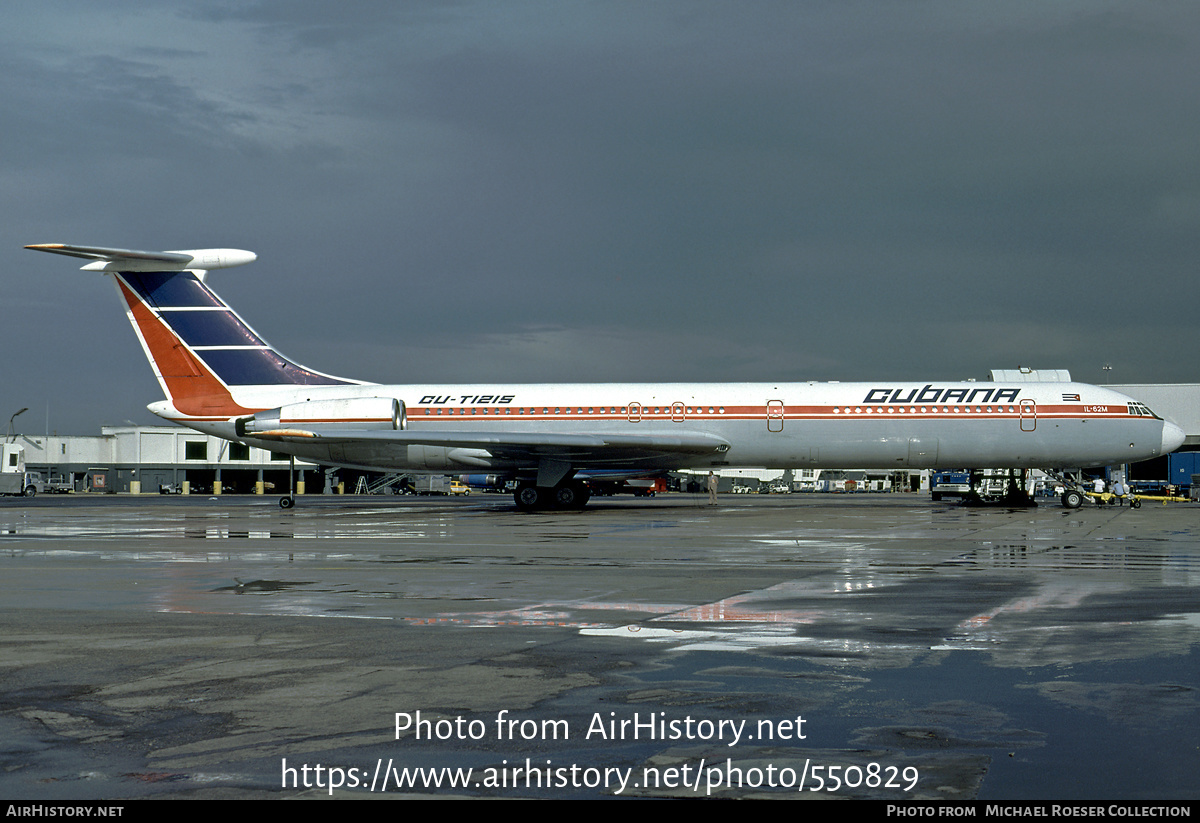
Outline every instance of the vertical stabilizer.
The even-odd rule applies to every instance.
[[[101,271],[114,280],[130,320],[164,392],[177,411],[190,417],[224,419],[254,411],[237,404],[232,393],[239,387],[361,385],[360,381],[353,381],[319,373],[290,361],[254,332],[229,305],[202,281],[202,275],[212,268],[226,268],[254,261],[254,253],[230,249],[193,250],[177,252],[149,252],[51,244],[26,247],[91,260],[84,270]]]

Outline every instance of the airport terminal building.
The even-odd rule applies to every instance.
[[[100,436],[17,435],[16,442],[24,447],[26,471],[41,472],[46,479],[66,484],[76,492],[125,493],[188,492],[195,493],[274,493],[288,490],[289,455],[271,453],[176,426],[102,426]],[[312,464],[296,461],[298,493],[324,491],[325,472]]]

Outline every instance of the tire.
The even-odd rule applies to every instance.
[[[293,498],[289,497],[282,497],[279,502],[280,508],[285,510],[293,508],[295,502]]]
[[[36,496],[37,491],[35,486],[31,485],[26,487],[23,492],[23,496],[31,498]]]
[[[1084,499],[1084,494],[1074,490],[1069,490],[1064,492],[1061,498],[1062,505],[1066,508],[1071,509],[1077,509],[1081,507]]]
[[[553,492],[554,508],[580,510],[584,508],[590,499],[591,493],[586,484],[581,481],[573,480],[556,487]]]
[[[519,510],[529,512],[536,510],[541,506],[543,495],[536,485],[530,483],[518,486],[514,493],[514,500]]]
[[[574,483],[566,483],[556,488],[553,493],[554,504],[556,508],[567,509],[575,508],[578,504],[578,489]]]

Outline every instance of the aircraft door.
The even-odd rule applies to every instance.
[[[628,420],[631,422],[638,422],[641,420],[642,408],[640,403],[634,402],[628,404]]]
[[[685,406],[683,402],[674,402],[671,407],[671,418],[673,422],[681,422],[684,420]]]
[[[939,439],[926,437],[924,438],[909,438],[908,445],[908,468],[932,468],[938,465]]]
[[[784,405],[782,400],[769,400],[767,403],[767,427],[769,432],[782,432],[784,423]]]
[[[1031,399],[1022,399],[1020,402],[1020,427],[1022,431],[1033,432],[1036,428],[1036,403]]]

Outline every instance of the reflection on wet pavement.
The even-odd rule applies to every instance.
[[[367,618],[429,625],[574,627],[584,634],[666,644],[679,648],[785,648],[901,666],[928,650],[987,650],[998,665],[1031,665],[1096,658],[1090,641],[1119,621],[1124,639],[1110,640],[1104,653],[1142,654],[1194,641],[1200,606],[1190,595],[1200,577],[1200,556],[1188,530],[1164,529],[1160,512],[1095,512],[1093,518],[1052,508],[1009,512],[946,508],[818,507],[735,511],[724,523],[687,506],[515,519],[505,507],[386,506],[355,509],[342,504],[283,512],[263,504],[210,509],[114,508],[98,519],[89,508],[0,512],[0,548],[11,561],[64,561],[114,573],[117,568],[137,569],[146,606],[160,611]],[[572,597],[532,576],[580,567],[594,569],[597,582]],[[738,591],[700,602],[681,595],[677,578],[704,577],[717,592],[724,577]],[[521,572],[520,579],[505,581],[487,573],[463,587],[459,568],[465,565]],[[613,600],[611,591],[628,585],[630,575],[658,582],[653,593]],[[253,604],[218,599],[227,595],[263,595]]]
[[[768,500],[709,510],[664,499],[633,505],[605,504],[581,513],[519,516],[505,500],[391,505],[306,500],[289,513],[267,503],[232,501],[102,506],[74,501],[55,507],[0,507],[0,575],[10,639],[19,615],[86,613],[89,620],[222,621],[373,638],[370,654],[400,643],[420,650],[403,656],[406,677],[417,678],[453,650],[444,637],[474,649],[497,643],[537,676],[564,667],[579,678],[528,702],[555,700],[556,711],[584,710],[604,682],[604,700],[630,704],[721,706],[745,690],[758,696],[736,711],[753,714],[755,701],[812,700],[824,731],[808,753],[841,763],[856,746],[881,763],[916,764],[961,795],[1007,794],[1039,780],[1047,758],[1065,758],[1066,735],[1056,710],[1103,719],[1095,734],[1116,735],[1134,748],[1153,736],[1153,756],[1195,763],[1195,752],[1161,738],[1200,719],[1193,650],[1200,633],[1200,543],[1194,508],[1123,510],[966,510],[890,495],[877,498]],[[68,709],[73,698],[46,699],[19,704],[14,716],[66,738],[95,737],[100,727]],[[663,746],[637,755],[661,764],[680,763],[718,750]],[[179,772],[131,769],[121,772],[146,785],[172,783]],[[207,774],[232,774],[189,752],[188,786]],[[278,669],[305,680],[316,676],[309,664],[284,658]],[[744,764],[776,756],[763,747],[742,752]],[[504,656],[463,662],[502,672]],[[428,694],[450,694],[446,680],[432,678]],[[41,666],[31,657],[10,656],[9,666]],[[592,671],[579,648],[608,663]],[[447,707],[470,706],[482,698],[460,696]],[[1161,671],[1157,679],[1135,683],[1136,672]],[[640,661],[625,674],[620,672],[619,658]],[[199,693],[188,706],[206,707],[208,698]],[[392,697],[371,711],[396,710]],[[696,691],[696,683],[711,677],[716,686]],[[655,689],[655,671],[672,673]],[[332,688],[322,675],[309,688]],[[171,676],[188,683],[190,667]]]

